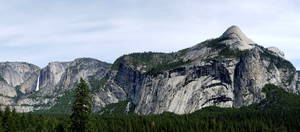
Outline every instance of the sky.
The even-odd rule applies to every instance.
[[[49,62],[58,61],[70,61],[80,57],[90,57],[111,63],[117,58],[122,55],[134,52],[154,51],[157,52],[171,52],[190,47],[207,39],[219,37],[226,29],[232,25],[238,25],[244,33],[255,42],[266,47],[275,46],[285,52],[286,58],[292,62],[298,70],[300,67],[300,0],[8,0],[0,0],[0,61],[25,61],[42,67],[46,66]]]

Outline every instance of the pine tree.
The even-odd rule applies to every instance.
[[[3,125],[4,131],[8,132],[12,131],[12,126],[11,128],[12,123],[11,125],[12,121],[12,116],[11,111],[9,107],[10,106],[6,106],[5,108],[2,125]]]
[[[91,111],[92,104],[91,103],[91,99],[90,90],[87,83],[86,83],[81,77],[80,82],[75,90],[75,100],[72,107],[71,122],[71,127],[72,131],[79,132],[83,132],[88,131],[89,127],[89,123]]]

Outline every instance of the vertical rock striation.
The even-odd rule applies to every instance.
[[[263,86],[268,83],[272,83],[284,87],[286,91],[294,93],[299,93],[299,86],[297,89],[297,77],[296,70],[292,64],[284,59],[284,54],[275,48],[265,48],[256,44],[251,40],[236,26],[232,26],[224,32],[222,36],[216,39],[208,40],[195,46],[173,53],[166,54],[160,53],[149,53],[131,54],[120,57],[113,65],[114,69],[106,85],[110,89],[118,89],[122,88],[127,95],[127,98],[119,98],[119,100],[131,100],[135,107],[134,112],[140,114],[156,114],[168,111],[180,114],[190,113],[208,106],[231,107],[237,107],[246,106],[260,101],[266,97],[261,91]]]
[[[80,58],[70,62],[52,62],[48,64],[45,68],[41,69],[36,66],[30,64],[17,62],[11,63],[8,62],[4,63],[0,63],[0,73],[1,77],[0,84],[1,88],[0,89],[2,94],[0,97],[0,103],[2,104],[11,106],[16,108],[17,111],[22,112],[27,112],[35,110],[46,109],[50,108],[57,103],[57,99],[62,96],[64,96],[66,91],[74,89],[78,80],[82,77],[89,82],[102,78],[106,75],[110,68],[110,64],[105,63],[95,59],[89,58]]]

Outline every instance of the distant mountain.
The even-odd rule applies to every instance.
[[[65,92],[74,89],[78,80],[81,77],[88,81],[92,81],[103,78],[107,74],[109,70],[111,65],[92,58],[80,58],[70,62],[53,62],[49,63],[46,67],[41,69],[34,65],[26,63],[18,62],[10,62],[0,63],[0,75],[2,79],[0,80],[2,94],[0,97],[1,98],[0,103],[4,106],[9,105],[16,108],[17,111],[22,112],[27,112],[35,110],[44,109],[48,109],[52,107],[61,96],[64,96]]]
[[[140,114],[156,114],[166,112],[173,112],[178,114],[191,113],[208,106],[231,107],[237,108],[261,102],[267,97],[262,91],[263,86],[270,83],[281,87],[287,92],[299,94],[300,90],[299,74],[291,63],[284,58],[284,53],[275,47],[265,48],[257,44],[250,39],[236,26],[233,26],[228,29],[218,38],[205,41],[189,48],[172,53],[156,53],[152,52],[128,54],[120,57],[111,65],[95,59],[87,58],[83,58],[77,59],[71,62],[56,62],[50,63],[44,68],[40,68],[31,64],[26,63],[10,62],[0,63],[0,103],[4,106],[8,105],[14,107],[20,112],[26,112],[39,110],[41,112],[69,112],[72,99],[73,91],[79,78],[82,77],[88,81],[93,93],[94,111],[107,113],[114,112],[134,112]]]

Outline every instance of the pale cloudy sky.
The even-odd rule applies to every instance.
[[[124,54],[135,52],[151,51],[168,52],[175,51],[192,46],[207,39],[218,37],[231,25],[238,25],[244,32],[247,36],[257,43],[266,47],[275,46],[284,51],[288,60],[292,61],[295,66],[300,69],[300,0],[180,0],[0,0],[0,61],[26,61],[37,65],[43,67],[50,61],[69,61],[79,57],[90,57],[112,63],[116,58]]]

